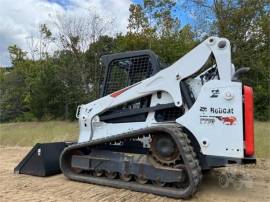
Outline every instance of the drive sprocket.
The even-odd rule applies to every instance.
[[[168,134],[162,133],[160,134],[151,134],[150,148],[150,152],[153,158],[159,163],[163,165],[170,166],[171,166],[175,165],[177,160],[180,160],[180,152],[176,144],[172,138]]]

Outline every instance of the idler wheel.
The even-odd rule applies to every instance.
[[[97,177],[101,177],[103,175],[104,171],[102,170],[94,170],[93,175]]]
[[[161,180],[154,180],[151,182],[155,185],[160,186],[158,187],[163,187],[167,184],[164,182],[159,181]]]
[[[122,180],[127,182],[130,181],[131,181],[132,177],[132,175],[130,174],[123,174],[120,176],[120,180],[121,178]]]
[[[137,182],[141,184],[145,184],[149,181],[143,177],[135,176],[136,183]]]
[[[105,171],[105,175],[107,178],[114,179],[117,177],[117,172],[113,172]]]

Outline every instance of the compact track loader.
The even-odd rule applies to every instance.
[[[167,67],[161,64],[157,56],[151,50],[137,51],[106,55],[101,58],[104,69],[104,77],[101,87],[101,94],[99,99],[87,104],[81,105],[77,108],[76,116],[79,120],[80,134],[78,142],[65,146],[60,155],[60,167],[65,176],[72,180],[120,188],[178,198],[189,198],[195,194],[202,179],[202,171],[231,164],[255,163],[254,152],[253,106],[253,95],[252,88],[243,85],[239,79],[240,74],[246,72],[247,68],[241,68],[236,71],[231,61],[231,50],[230,43],[226,38],[210,37],[204,41],[172,65]]]

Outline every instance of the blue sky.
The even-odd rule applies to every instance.
[[[177,6],[178,8],[174,14],[176,16],[180,19],[181,23],[181,26],[184,26],[188,24],[193,24],[193,20],[190,14],[186,11],[183,10],[185,9],[181,9],[180,1],[178,1]],[[49,2],[56,3],[60,5],[65,8],[72,3],[71,2],[70,0],[48,0]],[[143,0],[130,0],[133,2],[131,3],[139,4],[143,4]]]
[[[126,28],[128,23],[129,7],[132,2],[131,0],[0,0],[0,67],[10,66],[10,58],[8,50],[8,46],[15,44],[24,50],[30,52],[30,47],[31,45],[29,41],[33,38],[36,43],[40,40],[38,31],[40,24],[47,24],[52,29],[56,29],[55,26],[57,23],[58,17],[78,17],[96,14],[100,16],[106,21],[111,21],[115,22],[109,26],[110,36],[118,32],[126,32]],[[50,50],[52,53],[53,49]]]
[[[83,16],[87,12],[95,13],[107,20],[111,20],[114,22],[110,29],[110,33],[113,34],[121,32],[125,33],[127,29],[129,13],[129,7],[131,3],[142,3],[144,0],[0,0],[0,66],[10,66],[10,57],[8,51],[8,46],[15,44],[24,50],[29,51],[29,38],[34,38],[35,40],[39,40],[38,35],[39,25],[45,22],[48,26],[55,24],[55,20],[57,16]],[[192,16],[181,9],[179,9],[173,14],[180,18],[181,26],[188,24],[192,24]]]
[[[181,25],[182,27],[188,24],[193,24],[193,20],[190,14],[191,13],[189,13],[182,8],[181,7],[181,6],[179,2],[180,2],[182,1],[177,1],[177,8],[175,13],[174,11],[174,15],[180,19],[181,23]],[[142,4],[143,2],[143,0],[132,0],[132,2],[138,4]]]
[[[70,0],[47,0],[52,3],[56,3],[60,5],[65,8],[67,8],[69,4],[70,6],[71,2]]]

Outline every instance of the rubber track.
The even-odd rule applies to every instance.
[[[62,171],[66,177],[72,180],[89,183],[125,189],[129,189],[134,191],[145,192],[163,196],[186,199],[192,197],[197,191],[200,183],[202,179],[202,174],[200,165],[192,146],[190,145],[190,141],[186,135],[181,129],[178,124],[160,124],[160,125],[143,129],[133,131],[119,135],[100,139],[82,143],[75,144],[65,148],[60,157],[60,166]],[[73,150],[82,149],[86,147],[92,147],[109,142],[120,141],[127,138],[132,138],[140,136],[146,134],[153,134],[153,132],[164,132],[171,135],[176,143],[180,151],[189,179],[189,185],[185,188],[164,187],[160,187],[149,184],[140,184],[134,181],[130,182],[126,182],[119,179],[110,179],[102,177],[95,177],[88,174],[80,174],[73,172],[70,167],[71,163],[71,155]]]

